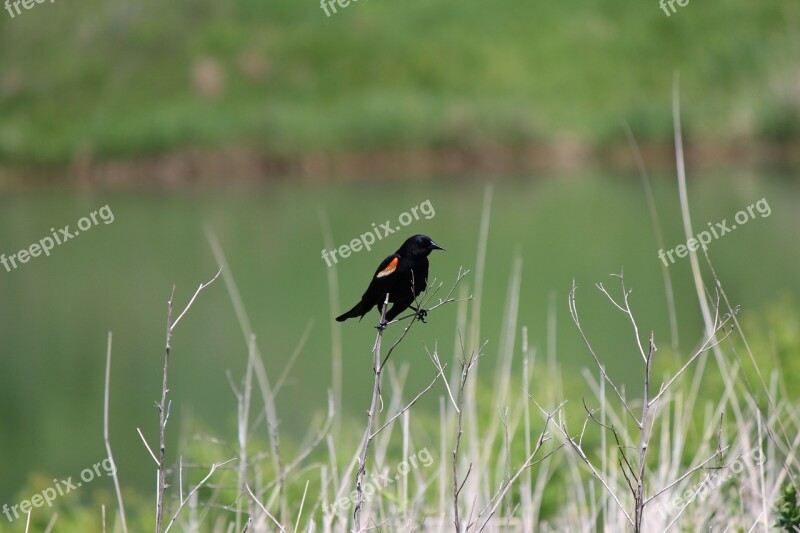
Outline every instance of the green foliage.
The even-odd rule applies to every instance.
[[[782,109],[797,109],[797,101],[775,109],[772,102],[792,99],[792,36],[785,31],[793,1],[763,2],[732,0],[720,6],[696,2],[668,18],[654,3],[580,1],[569,5],[513,1],[498,7],[456,1],[355,2],[328,18],[316,1],[276,0],[261,5],[251,1],[215,2],[204,0],[168,4],[147,0],[135,4],[89,0],[81,3],[49,2],[12,19],[0,11],[0,29],[4,43],[0,66],[0,161],[59,163],[80,157],[152,154],[187,147],[206,147],[239,142],[280,154],[299,152],[470,146],[480,143],[520,144],[557,139],[566,132],[595,142],[620,138],[619,118],[630,120],[642,140],[668,141],[671,129],[669,110],[673,72],[680,69],[687,135],[718,137],[763,135],[778,139],[797,138],[798,130]]]
[[[8,516],[0,515],[0,533],[5,531],[14,532],[24,530],[27,517],[18,506],[23,502],[33,502],[42,495],[44,491],[53,491],[55,498],[51,498],[50,505],[45,503],[31,509],[30,531],[44,531],[52,519],[57,515],[54,531],[97,533],[103,532],[101,507],[105,506],[107,523],[109,531],[117,515],[117,505],[113,490],[109,482],[99,479],[61,495],[57,493],[57,486],[65,487],[63,480],[42,474],[33,474],[27,484],[21,488],[7,504],[9,508]],[[129,513],[128,524],[132,531],[143,531],[152,529],[153,525],[149,518],[152,503],[131,489],[125,489],[124,493]],[[146,509],[143,521],[137,518],[131,519]],[[77,479],[73,475],[72,482],[77,483]],[[17,506],[16,513],[13,507]]]
[[[745,313],[741,320],[743,329],[747,332],[748,344],[755,357],[762,375],[766,380],[773,370],[780,376],[781,382],[787,385],[797,383],[800,378],[800,314],[794,297],[788,295],[768,305],[759,313]],[[757,383],[758,377],[747,354],[745,346],[738,342],[737,347],[743,367],[752,383]],[[790,386],[785,386],[785,395],[792,400],[798,400],[798,388]]]
[[[796,532],[800,526],[800,503],[798,499],[797,491],[793,485],[787,484],[783,489],[776,506],[776,511],[778,515],[776,526],[781,528],[788,532]]]
[[[800,137],[800,105],[777,105],[769,107],[764,113],[762,118],[761,131],[762,136],[767,140],[777,142],[789,142]]]

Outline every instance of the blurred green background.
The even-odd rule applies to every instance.
[[[576,279],[589,332],[608,356],[609,371],[625,381],[636,378],[628,361],[630,334],[624,322],[603,320],[612,311],[593,285],[624,268],[641,326],[669,346],[669,324],[658,252],[640,178],[633,170],[622,125],[626,121],[653,160],[654,193],[668,249],[683,242],[671,154],[671,84],[679,71],[685,138],[699,168],[689,167],[691,209],[697,231],[765,197],[773,211],[712,243],[709,252],[730,296],[753,320],[796,305],[800,251],[797,246],[800,197],[796,163],[800,150],[800,4],[792,0],[711,4],[693,1],[668,18],[655,2],[491,3],[359,0],[330,17],[312,0],[140,2],[87,0],[78,4],[54,0],[14,16],[0,10],[0,253],[10,255],[107,204],[116,217],[9,273],[0,267],[0,504],[27,498],[39,480],[72,476],[103,458],[102,405],[106,334],[114,331],[110,430],[123,485],[149,501],[155,472],[135,428],[156,442],[167,300],[174,283],[180,308],[217,269],[204,232],[213,230],[225,251],[272,377],[278,376],[310,321],[312,332],[277,402],[285,438],[299,442],[326,407],[326,391],[331,385],[331,316],[320,217],[329,221],[337,247],[428,199],[437,214],[340,262],[336,269],[342,310],[355,303],[375,265],[412,233],[427,233],[449,251],[433,256],[431,275],[451,283],[459,267],[474,268],[481,208],[486,182],[494,183],[482,314],[489,359],[496,352],[512,262],[516,252],[524,259],[519,320],[540,352],[546,348],[548,307],[554,302],[559,361],[576,371],[589,362],[567,312],[567,291]],[[225,373],[242,374],[247,347],[222,282],[205,292],[176,332],[171,379],[173,440],[187,420],[196,420],[211,434],[234,436],[236,402]],[[547,171],[504,167],[465,178],[457,172],[415,173],[397,167],[375,175],[358,163],[399,153],[435,160],[455,149],[474,157],[506,150],[561,162]],[[359,417],[370,391],[372,321],[344,323],[344,420]],[[413,365],[408,391],[428,384],[432,371],[422,345],[454,344],[455,307],[443,309],[413,331],[399,356]],[[702,331],[688,259],[671,266],[683,354],[692,348]],[[351,171],[295,174],[269,162],[306,161],[322,157],[355,160]],[[245,154],[201,186],[193,184],[205,162],[228,152]],[[162,157],[176,162],[154,180],[146,163]],[[597,155],[621,151],[624,160],[599,163]],[[756,154],[765,165],[737,164],[743,154]],[[436,399],[424,399],[419,409],[436,409]],[[117,172],[136,178],[119,182]],[[188,152],[193,164],[179,164]],[[110,489],[106,478],[95,489]]]
[[[514,1],[493,4],[444,0],[433,3],[423,0],[354,2],[329,18],[315,1],[189,0],[167,4],[153,0],[87,0],[77,5],[56,0],[11,18],[6,12],[0,19],[0,161],[54,163],[111,156],[153,154],[186,147],[215,147],[223,143],[246,144],[271,154],[468,147],[498,144],[520,146],[539,140],[580,139],[593,143],[618,142],[620,120],[629,120],[641,141],[669,139],[672,130],[668,103],[674,71],[680,70],[686,132],[707,142],[738,139],[798,140],[800,108],[798,53],[800,49],[800,5],[790,0],[758,2],[732,0],[722,5],[694,2],[667,18],[656,2],[580,1],[567,5]]]

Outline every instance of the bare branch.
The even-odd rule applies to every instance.
[[[562,403],[551,413],[547,413],[544,425],[533,451],[510,479],[503,483],[490,502],[492,505],[491,509],[479,531],[479,532],[484,530],[493,516],[496,512],[504,497],[522,473],[550,456],[563,446],[563,443],[548,453],[543,457],[536,461],[533,460],[545,443],[551,439],[547,435],[547,429],[553,418],[554,413],[560,410],[564,403]],[[485,510],[477,516],[476,521],[484,514]],[[472,525],[470,524],[467,529]]]
[[[361,515],[364,502],[363,482],[366,471],[366,464],[367,456],[372,439],[372,430],[381,393],[381,379],[382,373],[381,352],[382,338],[385,327],[379,327],[373,349],[373,362],[374,382],[370,407],[367,413],[367,426],[362,441],[361,448],[358,458],[358,468],[356,476],[356,502],[353,515],[355,533],[362,531],[361,522]],[[382,308],[380,324],[384,324],[390,296],[387,292]]]
[[[246,491],[266,516],[271,519],[274,524],[278,527],[281,532],[285,532],[286,530],[284,526],[280,524],[277,520],[256,497],[253,493],[248,484],[244,487]]]
[[[217,463],[212,464],[210,471],[189,493],[185,499],[181,501],[180,505],[175,514],[170,521],[164,531],[164,533],[167,533],[175,522],[180,513],[185,505],[200,488],[207,482],[217,469],[235,460],[235,457],[222,463],[217,464]]]
[[[605,381],[609,384],[616,394],[622,405],[628,413],[639,426],[640,422],[631,409],[616,385],[607,374],[604,366],[600,361],[584,332],[579,320],[576,303],[575,296],[577,285],[574,280],[569,295],[569,308],[573,321],[577,327],[584,343],[595,361]]]
[[[137,427],[137,431],[142,441],[156,464],[158,465],[159,462],[155,454],[147,442],[141,430]]]
[[[377,430],[370,435],[370,439],[374,438],[378,434],[409,409],[426,393],[430,390],[439,378],[441,376],[443,376],[444,368],[442,368],[437,374],[429,385],[418,394],[415,398],[388,420]]]
[[[669,490],[696,472],[702,469],[710,462],[716,458],[720,457],[724,453],[731,447],[726,445],[724,448],[718,450],[712,455],[702,462],[689,470],[672,482],[656,492],[653,495],[646,499],[645,504],[646,504],[653,500],[665,492]]]
[[[715,342],[716,334],[731,320],[735,313],[727,313],[723,315],[722,320],[718,322],[715,328],[702,345],[695,353],[671,379],[666,384],[662,384],[659,392],[648,402],[652,405],[662,397],[668,389],[697,358],[702,354],[711,349],[724,340],[729,336],[732,330],[727,332],[722,338]]]
[[[214,282],[219,276],[222,271],[222,266],[218,271],[212,279],[205,283],[201,283],[189,302],[181,313],[175,321],[170,325],[170,330],[173,331],[181,320],[191,307],[198,296],[203,290]]]
[[[458,414],[457,421],[457,433],[454,448],[452,453],[453,459],[453,489],[454,523],[457,532],[461,532],[461,524],[459,514],[459,496],[472,470],[472,464],[470,463],[467,473],[460,485],[458,481],[458,459],[460,448],[461,439],[463,432],[462,426],[464,391],[470,372],[481,353],[472,352],[468,360],[461,359],[461,364],[462,368],[458,399],[456,410]]]
[[[581,445],[568,435],[566,424],[563,420],[559,420],[559,422],[556,426],[572,449],[577,453],[579,457],[587,466],[592,474],[603,486],[606,491],[615,502],[632,527],[635,523],[625,508],[605,478],[600,473],[593,464],[582,449]]]
[[[163,519],[166,484],[166,427],[168,422],[170,403],[167,402],[168,389],[168,376],[172,336],[176,326],[189,310],[200,293],[218,278],[222,270],[221,266],[216,275],[209,281],[200,285],[183,311],[173,323],[172,315],[175,287],[173,286],[168,303],[166,341],[163,374],[161,399],[158,405],[159,413],[159,444],[158,467],[156,523],[156,531],[161,533]]]
[[[438,352],[435,347],[432,353],[425,349],[431,359],[438,370],[443,379],[449,397],[454,408],[457,412],[461,412],[454,397],[448,381],[444,373],[444,366],[441,362],[438,356]]]

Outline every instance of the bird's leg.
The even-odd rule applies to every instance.
[[[428,311],[425,309],[418,308],[413,306],[409,306],[410,308],[416,312],[418,318],[422,323],[426,323],[426,319]]]

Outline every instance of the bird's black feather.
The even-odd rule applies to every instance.
[[[415,235],[406,240],[397,252],[384,259],[377,268],[368,287],[357,304],[353,308],[335,319],[340,322],[351,318],[362,317],[376,307],[380,313],[387,294],[392,307],[387,311],[386,321],[390,322],[402,312],[412,306],[415,298],[426,289],[429,266],[428,256],[432,250],[443,249],[425,235]]]

